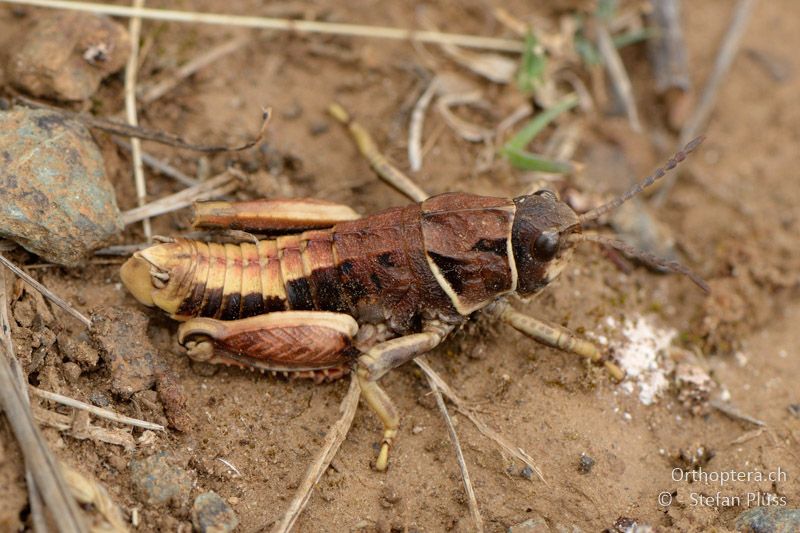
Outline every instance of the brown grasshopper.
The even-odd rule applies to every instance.
[[[195,227],[223,228],[282,235],[250,243],[228,244],[176,239],[139,251],[122,266],[121,277],[128,289],[142,304],[159,307],[181,323],[177,338],[193,360],[227,364],[325,382],[342,377],[354,369],[366,401],[383,423],[383,440],[375,468],[387,469],[389,449],[398,431],[399,417],[393,403],[376,382],[388,371],[436,347],[451,332],[477,311],[489,308],[516,329],[546,345],[581,355],[604,365],[616,379],[623,379],[623,372],[594,345],[565,329],[516,312],[503,299],[513,293],[526,298],[542,290],[562,271],[579,241],[601,242],[643,260],[685,274],[707,291],[706,284],[686,267],[640,252],[621,242],[582,233],[583,224],[615,208],[642,191],[683,160],[703,140],[698,138],[646,179],[616,199],[580,216],[547,189],[512,199],[451,192],[361,218],[350,207],[317,200],[265,200],[235,203],[213,202],[196,204]]]

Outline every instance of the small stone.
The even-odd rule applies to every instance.
[[[82,371],[79,365],[71,362],[63,363],[63,372],[65,377],[68,382],[72,384],[76,383],[79,379],[81,375]]]
[[[800,418],[800,403],[796,403],[798,404],[790,404],[788,407],[789,413],[798,418]]]
[[[281,113],[282,118],[289,120],[294,120],[302,116],[303,112],[302,106],[297,102],[293,102],[289,107],[282,110]]]
[[[192,522],[196,531],[203,533],[226,533],[234,530],[239,522],[238,517],[228,504],[218,495],[213,490],[199,495],[195,500],[191,510]]]
[[[509,527],[507,531],[510,533],[550,533],[551,531],[543,517],[536,516],[518,524]]]
[[[595,464],[595,460],[587,454],[582,453],[580,457],[579,463],[578,470],[581,474],[586,474],[590,473],[592,469]]]
[[[329,132],[330,126],[328,122],[321,120],[315,120],[310,124],[309,129],[309,133],[313,136],[319,136]]]
[[[381,491],[380,503],[383,508],[391,508],[401,500],[401,497],[394,488],[388,486],[384,486]]]
[[[108,464],[118,472],[123,473],[128,465],[126,460],[123,456],[111,454],[107,459]]]
[[[95,93],[102,79],[124,67],[130,51],[130,39],[124,27],[108,17],[76,12],[55,12],[37,16],[32,27],[12,49],[7,66],[7,76],[14,86],[32,95],[63,100],[86,100]]]
[[[0,199],[0,236],[14,240],[28,250],[51,262],[71,267],[81,266],[92,250],[103,245],[120,232],[123,227],[113,188],[106,178],[104,161],[88,130],[81,124],[52,111],[16,108],[12,111],[0,112]]]
[[[79,364],[83,368],[91,369],[95,368],[99,359],[99,354],[97,350],[84,341],[74,339],[69,335],[65,333],[60,333],[57,337],[58,346],[61,354],[71,362]]]
[[[130,461],[131,480],[137,496],[141,502],[147,505],[167,506],[171,504],[178,508],[182,507],[187,503],[192,486],[191,476],[182,468],[171,464],[169,456],[164,452],[160,452],[144,459]]]
[[[788,533],[800,531],[800,509],[794,508],[781,507],[776,501],[775,505],[771,505],[753,508],[746,511],[740,514],[735,523],[736,531],[744,533]]]
[[[110,398],[104,393],[99,391],[95,391],[90,394],[90,402],[94,405],[100,407],[108,407],[110,404]]]
[[[528,480],[532,480],[534,472],[532,468],[528,465],[525,466],[525,467],[521,469],[520,474],[522,477]]]

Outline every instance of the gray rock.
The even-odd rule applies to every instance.
[[[537,516],[508,528],[508,533],[550,533],[551,531],[544,518]]]
[[[173,505],[179,509],[187,504],[192,485],[192,477],[182,468],[171,464],[169,456],[164,452],[160,452],[144,459],[131,461],[130,466],[132,484],[139,500],[148,505],[162,506]]]
[[[237,526],[239,521],[237,516],[228,504],[218,495],[212,491],[198,495],[194,502],[191,513],[193,525],[196,531],[203,533],[227,533],[233,531]]]
[[[0,112],[0,234],[15,241],[30,251],[49,261],[67,266],[79,266],[90,251],[101,246],[121,231],[123,227],[112,186],[106,178],[104,162],[99,150],[84,126],[52,111],[17,108],[7,112]]]
[[[776,506],[763,506],[750,509],[740,514],[735,523],[736,531],[747,533],[791,533],[800,531],[800,509]]]
[[[85,100],[94,94],[103,78],[119,70],[126,64],[130,49],[130,39],[124,27],[107,17],[75,12],[38,13],[33,25],[12,48],[7,66],[7,76],[13,85],[29,94],[63,100]]]

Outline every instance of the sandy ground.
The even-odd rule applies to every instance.
[[[686,261],[709,281],[714,292],[708,298],[681,276],[663,276],[639,267],[626,275],[591,245],[580,249],[569,268],[539,298],[521,308],[540,317],[624,346],[623,325],[639,323],[674,334],[673,344],[697,354],[714,381],[713,397],[722,394],[741,411],[765,422],[762,428],[709,409],[695,416],[671,387],[649,406],[641,403],[637,386],[618,385],[572,356],[539,346],[506,327],[478,318],[431,355],[432,364],[462,396],[477,404],[490,425],[534,457],[547,482],[520,476],[522,465],[502,454],[462,416],[454,415],[487,531],[500,531],[536,516],[551,525],[599,532],[625,516],[667,531],[727,530],[748,506],[747,494],[783,496],[788,507],[800,507],[800,418],[788,409],[800,401],[800,303],[798,297],[800,264],[797,157],[800,134],[800,55],[800,5],[791,0],[760,2],[716,104],[705,142],[657,217],[668,225]],[[415,70],[432,56],[441,70],[457,69],[432,48],[416,51],[411,45],[373,40],[241,33],[252,37],[245,48],[204,70],[141,113],[144,124],[209,142],[237,142],[257,131],[259,106],[269,104],[276,110],[265,149],[204,159],[217,172],[232,158],[261,177],[254,188],[261,193],[319,197],[346,203],[365,214],[407,201],[375,178],[342,129],[325,116],[326,105],[337,99],[354,111],[388,155],[405,169],[409,96],[420,86]],[[347,381],[324,386],[267,379],[250,372],[222,369],[209,377],[192,368],[174,340],[176,325],[152,312],[150,336],[185,389],[194,425],[188,433],[168,432],[134,451],[43,430],[59,459],[99,479],[123,510],[138,509],[141,532],[190,528],[188,507],[162,509],[141,504],[132,491],[128,461],[166,450],[195,480],[191,496],[214,489],[239,515],[241,531],[265,531],[282,514],[329,425],[336,419]],[[382,380],[403,415],[389,473],[371,470],[380,428],[377,419],[362,406],[332,468],[326,472],[298,524],[297,531],[469,531],[472,527],[456,462],[442,421],[420,372],[409,364]],[[638,143],[621,118],[588,121],[576,159],[590,165],[573,183],[584,192],[599,193],[617,189],[659,164],[673,144],[664,129],[644,49],[636,46],[622,54],[631,74],[646,132]],[[474,172],[480,148],[459,139],[431,112],[425,130],[440,135],[415,178],[431,193],[457,190],[511,197],[526,188],[519,173],[499,162],[489,173]],[[300,3],[263,5],[259,2],[209,0],[190,3],[202,11],[316,16],[339,21],[412,26],[415,20],[412,2]],[[40,280],[86,312],[97,306],[137,305],[121,286],[116,264],[78,269],[35,269]],[[156,76],[238,33],[224,28],[145,23],[145,36],[152,41],[141,77]],[[722,0],[688,4],[684,18],[693,81],[700,87],[710,71],[733,4]],[[5,422],[0,425],[0,523],[15,529],[28,515],[20,454]],[[110,377],[103,367],[67,382],[58,353],[48,357],[34,379],[41,387],[85,400],[98,391],[110,397]],[[449,31],[490,35],[500,30],[487,3],[472,1],[429,5],[430,15]],[[693,482],[675,478],[674,468],[686,468],[700,446],[707,452],[699,459],[705,472],[786,472],[779,481]],[[122,209],[135,204],[128,160],[123,154],[109,162]],[[489,116],[502,119],[519,101],[511,87],[500,88],[474,79],[495,105]],[[105,83],[93,102],[94,111],[111,113],[122,107],[121,77]],[[193,174],[201,163],[192,153],[146,144],[148,150]],[[164,421],[143,399],[111,400],[110,407],[125,414]],[[157,219],[156,233],[174,234],[187,229],[186,212]],[[173,182],[157,176],[149,179],[152,198],[178,190]],[[8,8],[0,8],[0,34],[21,27]],[[59,327],[78,337],[82,326],[54,309]],[[772,78],[757,54],[786,69],[788,79]],[[521,16],[531,7],[526,2],[507,2],[506,9]],[[596,461],[589,473],[578,471],[582,453]],[[124,242],[141,242],[139,227],[127,230]],[[607,165],[609,153],[623,155],[623,164]],[[19,253],[13,259],[35,263],[36,258]],[[276,181],[265,168],[285,177]]]

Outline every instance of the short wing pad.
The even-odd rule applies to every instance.
[[[275,233],[327,228],[341,222],[355,220],[361,217],[349,206],[321,200],[311,199],[299,199],[269,200],[259,200],[230,203],[221,201],[195,203],[193,224],[195,228],[216,229],[231,229],[257,233]]]

